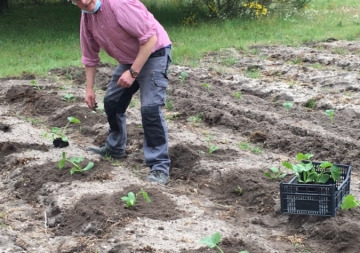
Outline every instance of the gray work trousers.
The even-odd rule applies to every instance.
[[[143,149],[146,165],[150,167],[151,171],[158,170],[162,171],[166,174],[169,174],[170,162],[168,151],[168,134],[165,120],[161,108],[165,105],[166,97],[166,89],[168,85],[168,79],[167,75],[171,61],[170,48],[165,48],[165,54],[154,57],[150,56],[141,70],[138,76],[131,87],[125,88],[118,86],[117,82],[121,75],[131,67],[131,65],[123,64],[118,64],[114,71],[111,81],[107,89],[104,99],[104,105],[110,127],[109,128],[109,134],[106,141],[106,145],[109,150],[118,154],[125,153],[127,139],[126,124],[126,111],[133,96],[140,88],[142,124],[144,131]]]

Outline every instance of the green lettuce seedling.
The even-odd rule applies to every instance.
[[[289,113],[289,110],[292,108],[293,104],[292,102],[286,102],[282,105],[285,107],[287,113]]]
[[[355,197],[353,195],[349,194],[346,196],[345,196],[343,200],[341,205],[341,209],[346,210],[353,208],[355,208],[359,206],[359,201],[355,199]]]
[[[331,125],[332,123],[333,125],[333,120],[335,115],[335,111],[332,109],[327,110],[325,111],[325,115],[329,117]]]
[[[264,172],[264,175],[272,179],[283,179],[287,174],[281,170],[275,167],[270,167],[272,168],[269,168],[267,172]]]
[[[73,167],[71,168],[70,173],[72,175],[77,172],[82,172],[90,170],[92,167],[93,169],[94,164],[93,162],[89,162],[87,166],[84,168],[81,167],[81,162],[85,160],[84,159],[83,157],[73,157],[69,159],[66,158],[66,154],[64,151],[62,154],[62,158],[58,163],[58,165],[59,169],[63,169],[64,166],[66,162],[67,162],[71,163]]]
[[[67,102],[72,102],[76,100],[76,97],[72,94],[67,94],[61,99]]]
[[[186,72],[181,72],[180,76],[179,77],[180,80],[182,85],[183,85],[185,80],[188,75]]]
[[[56,135],[60,137],[64,142],[68,142],[68,138],[65,136],[66,130],[70,123],[79,124],[80,122],[80,120],[76,118],[72,117],[67,117],[68,121],[69,121],[65,127],[61,130],[61,128],[55,127],[51,128],[52,138],[55,139]]]
[[[287,168],[293,171],[295,174],[299,183],[318,183],[323,184],[327,183],[331,176],[334,182],[338,180],[341,176],[341,172],[339,168],[331,163],[327,161],[321,162],[318,170],[315,170],[315,166],[310,160],[313,156],[313,154],[308,154],[298,153],[296,156],[296,160],[301,163],[293,164],[287,162],[283,162],[282,165]],[[305,160],[308,162],[301,162]]]
[[[142,190],[135,194],[133,192],[129,192],[127,196],[123,196],[121,199],[121,200],[126,202],[126,207],[130,207],[135,205],[139,194],[142,194],[143,197],[146,202],[149,203],[151,202],[150,198],[148,196],[147,192],[142,189],[140,189]]]
[[[203,238],[200,242],[201,243],[206,245],[211,248],[217,248],[220,253],[224,253],[224,252],[217,244],[221,242],[221,235],[218,231],[211,236]],[[238,253],[250,253],[247,251],[242,251]]]

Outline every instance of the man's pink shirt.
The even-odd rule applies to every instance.
[[[161,48],[168,46],[171,42],[166,31],[162,26],[146,8],[142,3],[137,0],[100,0],[102,4],[99,10],[93,14],[82,13],[80,27],[80,38],[82,54],[82,63],[86,66],[95,66],[100,62],[99,53],[101,47],[105,51],[112,57],[122,64],[132,64],[137,56],[141,44],[143,44],[153,35],[157,35],[157,42],[153,50],[153,52]]]

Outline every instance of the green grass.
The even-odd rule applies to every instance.
[[[200,59],[205,53],[231,47],[244,50],[253,45],[275,44],[283,44],[297,46],[304,42],[324,40],[328,38],[351,40],[358,40],[360,36],[360,6],[357,0],[316,0],[303,12],[288,18],[273,17],[263,18],[256,20],[230,20],[199,22],[194,26],[184,26],[182,12],[170,0],[154,1],[146,0],[148,7],[167,30],[173,43],[173,63],[182,65],[197,66]],[[39,76],[45,76],[50,69],[67,67],[72,65],[81,67],[79,41],[79,28],[80,10],[74,5],[57,3],[38,6],[29,5],[24,7],[14,5],[10,6],[11,11],[0,16],[0,48],[1,52],[0,63],[0,77],[13,76],[18,76],[25,72],[31,73]],[[103,62],[115,63],[115,61],[102,52],[100,56]],[[344,50],[336,53],[348,53]]]

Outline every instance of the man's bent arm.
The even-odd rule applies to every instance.
[[[140,45],[140,48],[137,56],[131,68],[135,71],[138,72],[141,70],[145,63],[148,59],[157,41],[157,39],[156,35],[154,35],[148,39],[144,44]]]

